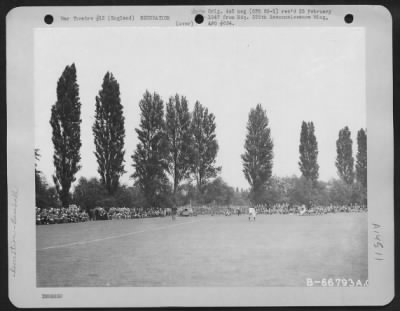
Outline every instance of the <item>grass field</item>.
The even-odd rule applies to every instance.
[[[302,286],[306,285],[306,278],[320,279],[325,278],[350,278],[365,281],[367,277],[367,213],[352,213],[350,214],[331,214],[320,216],[257,215],[257,222],[249,222],[246,215],[238,216],[201,216],[184,218],[178,217],[174,222],[169,218],[154,218],[125,220],[97,221],[82,223],[37,226],[37,287],[136,286]]]

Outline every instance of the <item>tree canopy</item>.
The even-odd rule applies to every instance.
[[[247,126],[247,133],[245,143],[245,153],[242,155],[243,169],[244,174],[251,187],[251,194],[253,203],[258,203],[262,198],[262,193],[264,192],[267,181],[272,176],[273,156],[273,143],[269,126],[269,121],[265,111],[259,103],[255,109],[251,109],[248,119]]]
[[[357,180],[362,186],[366,188],[367,186],[367,135],[365,130],[364,129],[360,129],[357,134],[357,141],[358,149],[356,157],[356,176]]]
[[[132,176],[146,198],[146,205],[151,206],[159,205],[160,197],[164,195],[168,190],[169,186],[166,174],[168,170],[168,142],[165,129],[164,112],[164,103],[157,93],[152,94],[147,90],[139,104],[141,115],[139,128],[135,128],[138,136],[139,142],[135,151],[132,157],[135,170]]]
[[[219,146],[216,137],[216,129],[215,116],[211,113],[197,101],[195,104],[192,118],[191,129],[193,135],[192,148],[191,171],[195,178],[199,192],[203,192],[205,186],[210,178],[215,178],[222,168],[216,166],[216,158]]]
[[[173,192],[175,195],[180,182],[185,178],[189,177],[192,157],[192,145],[191,116],[188,107],[188,103],[185,97],[177,94],[175,96],[170,98],[166,108],[166,132],[168,143],[168,171],[172,178],[173,182]]]
[[[52,129],[52,140],[54,148],[53,160],[55,168],[55,172],[53,179],[58,194],[63,206],[68,207],[70,200],[70,196],[69,192],[71,185],[75,180],[75,175],[80,168],[79,163],[81,159],[80,153],[81,143],[80,131],[81,117],[81,105],[79,97],[79,88],[77,82],[77,78],[75,64],[66,67],[58,81],[57,88],[57,100],[51,109],[51,117],[50,122]]]
[[[336,142],[337,155],[335,165],[336,165],[338,174],[341,179],[348,184],[352,184],[354,180],[354,159],[352,153],[352,145],[351,132],[347,126],[339,131],[339,136]]]
[[[319,175],[318,152],[318,143],[315,134],[315,128],[313,122],[307,122],[303,121],[302,123],[300,137],[299,154],[300,152],[299,167],[302,174],[306,179],[311,180],[314,184],[318,179]]]
[[[107,72],[104,77],[102,87],[96,99],[95,121],[93,127],[94,140],[96,151],[94,152],[97,160],[101,183],[104,185],[109,194],[113,194],[117,191],[119,184],[119,179],[124,172],[124,146],[125,132],[124,123],[125,119],[123,115],[123,106],[121,105],[119,85],[112,73]]]

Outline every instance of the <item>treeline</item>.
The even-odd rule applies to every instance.
[[[198,201],[205,201],[208,183],[217,176],[221,169],[216,164],[218,145],[215,133],[216,129],[215,116],[197,100],[192,111],[189,111],[188,100],[183,96],[177,94],[164,103],[160,95],[146,91],[139,103],[140,113],[140,125],[135,131],[139,141],[131,157],[132,165],[135,169],[133,174],[134,186],[129,192],[140,193],[141,207],[168,206],[174,205],[181,190],[181,182],[195,180]],[[75,193],[70,193],[72,183],[76,180],[75,175],[79,171],[81,140],[80,130],[81,118],[81,106],[75,64],[66,67],[57,83],[57,100],[51,109],[52,140],[54,148],[53,162],[55,169],[53,180],[58,197],[63,207],[67,207],[76,197]],[[120,184],[119,179],[125,172],[125,119],[121,103],[119,85],[112,73],[106,72],[101,88],[95,99],[95,120],[92,128],[99,176],[99,184],[104,190],[108,200],[113,200],[117,194],[126,191]],[[37,180],[42,183],[37,189],[45,188],[46,181],[36,172]],[[78,190],[86,181],[82,180],[77,185]],[[97,186],[97,182],[91,180],[92,186]]]
[[[201,194],[197,189],[196,185],[189,183],[180,184],[180,190],[174,196],[172,192],[165,196],[163,201],[155,202],[153,207],[159,207],[163,208],[167,207],[171,208],[175,201],[177,206],[190,205],[194,206],[203,205],[244,205],[248,204],[247,198],[248,194],[246,191],[235,190],[227,184],[219,177],[206,184]],[[141,208],[147,205],[147,199],[145,195],[138,185],[129,186],[120,186],[114,195],[110,196],[98,179],[94,178],[88,180],[83,177],[79,179],[78,184],[75,188],[71,200],[72,202],[87,210],[99,206],[106,208],[111,207],[137,207]]]
[[[260,104],[250,111],[247,126],[247,132],[245,144],[245,152],[242,156],[244,174],[251,187],[249,198],[254,204],[275,203],[281,203],[286,202],[294,204],[304,204],[309,207],[314,204],[324,205],[333,204],[367,204],[367,139],[366,130],[360,129],[357,134],[358,147],[355,166],[354,161],[351,133],[347,126],[339,131],[336,143],[337,154],[335,164],[340,180],[332,180],[328,183],[319,181],[318,144],[315,132],[314,122],[302,122],[300,134],[299,155],[298,167],[301,172],[301,177],[283,178],[272,177],[273,159],[273,142],[266,112]]]
[[[286,203],[311,205],[346,204],[356,203],[366,205],[367,201],[367,141],[366,130],[360,129],[357,134],[358,150],[354,161],[351,133],[347,126],[339,131],[336,143],[337,155],[335,163],[339,179],[323,182],[319,180],[318,145],[313,122],[302,122],[300,133],[299,156],[298,166],[302,177],[273,177],[273,141],[266,110],[259,104],[250,111],[247,124],[247,133],[242,156],[243,172],[250,186],[250,191],[234,189],[218,176],[221,168],[215,164],[218,150],[215,116],[197,100],[191,112],[186,97],[178,94],[169,98],[165,104],[159,94],[146,91],[139,102],[140,122],[135,132],[139,140],[136,148],[130,155],[130,164],[134,167],[133,186],[120,186],[120,178],[125,172],[125,120],[123,108],[121,104],[119,84],[111,72],[107,72],[95,101],[95,119],[92,127],[99,178],[87,179],[81,178],[71,193],[71,186],[76,180],[75,175],[79,171],[81,140],[80,130],[81,118],[81,106],[75,64],[66,67],[57,83],[57,100],[51,109],[52,140],[54,148],[53,162],[55,169],[53,180],[55,187],[49,187],[40,172],[35,169],[37,207],[61,206],[66,207],[72,203],[88,209],[96,206],[109,207],[115,206],[138,207],[168,207],[192,203],[199,204],[237,205]],[[40,158],[39,150],[35,150],[36,160]]]
[[[367,206],[366,192],[360,188],[360,184],[356,183],[349,185],[338,179],[332,179],[328,182],[322,181],[318,181],[314,183],[303,176],[281,177],[272,176],[269,180],[262,194],[259,198],[259,203],[272,205],[277,204],[287,203],[291,205],[304,205],[308,207],[313,206],[329,206],[327,205],[343,206],[357,204]]]
[[[97,177],[89,179],[81,176],[70,196],[70,203],[75,204],[88,211],[93,208],[98,207],[102,207],[106,208],[113,207],[136,207],[141,208],[146,206],[146,199],[139,186],[135,185],[132,186],[120,185],[113,195],[109,195],[106,189]],[[175,196],[175,201],[177,206],[190,205],[194,206],[205,205],[212,205],[225,206],[229,205],[242,206],[249,204],[248,195],[248,191],[241,189],[231,187],[219,177],[218,177],[206,184],[203,193],[200,193],[195,185],[191,183],[183,183]],[[36,206],[40,208],[59,207],[63,206],[54,187],[49,187],[45,180],[37,170],[36,188]],[[156,207],[172,207],[173,199],[172,192],[165,196],[163,201],[157,202]]]

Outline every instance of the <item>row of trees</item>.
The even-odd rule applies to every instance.
[[[329,184],[319,183],[318,144],[315,134],[315,128],[313,122],[302,121],[299,149],[299,168],[303,176],[294,183],[302,183],[296,186],[286,186],[284,192],[280,192],[279,197],[287,201],[288,189],[294,189],[302,195],[290,194],[290,200],[309,205],[313,202],[335,202],[342,201],[366,204],[367,176],[367,138],[365,129],[359,129],[357,136],[358,148],[356,159],[355,172],[352,145],[351,132],[347,126],[340,130],[336,143],[337,155],[335,163],[340,181],[333,181]],[[258,204],[277,196],[276,185],[277,180],[271,180],[273,163],[273,142],[268,118],[265,111],[259,103],[249,114],[247,126],[247,133],[245,143],[245,152],[242,156],[244,174],[251,187],[250,198],[253,203]],[[328,188],[332,190],[330,195],[322,193]],[[338,192],[342,194],[344,200],[339,200]],[[284,183],[288,184],[288,180],[283,179]],[[356,182],[353,181],[356,176]]]
[[[273,176],[268,180],[265,189],[261,194],[259,203],[272,205],[277,204],[307,205],[311,200],[313,204],[322,206],[333,205],[347,205],[357,203],[363,203],[365,199],[363,192],[359,188],[360,184],[356,183],[350,186],[339,179],[333,179],[327,182],[321,181],[317,181],[313,186],[311,181],[302,176],[282,177]],[[142,191],[135,185],[129,187],[125,186],[121,186],[114,196],[110,197],[98,179],[94,178],[88,180],[81,178],[76,186],[72,196],[72,201],[83,208],[89,209],[97,206],[108,207],[116,206],[137,207],[144,207],[146,199],[143,195]],[[221,205],[225,206],[230,205],[241,206],[250,205],[250,200],[249,191],[241,189],[234,189],[219,177],[206,184],[202,193],[199,193],[196,186],[189,182],[185,182],[179,187],[185,191],[178,191],[175,197],[177,206],[187,205],[191,204],[192,206],[203,205]],[[161,206],[167,207],[171,207],[173,203],[172,192],[166,196]]]
[[[196,179],[197,191],[202,194],[210,179],[216,177],[221,168],[215,164],[218,147],[215,133],[216,127],[215,116],[196,100],[193,112],[189,112],[188,101],[184,96],[177,95],[170,97],[164,114],[164,103],[159,94],[146,91],[139,103],[141,117],[139,127],[135,129],[139,142],[132,156],[135,184],[144,196],[144,206],[155,206],[162,201],[172,192],[174,198],[182,181],[191,178]],[[81,140],[80,133],[81,111],[75,64],[66,67],[57,83],[57,101],[52,107],[50,123],[53,131],[52,139],[54,147],[53,159],[55,170],[53,177],[55,188],[64,207],[70,204],[70,188],[79,169]],[[114,196],[120,187],[119,179],[125,172],[124,156],[125,120],[121,103],[119,85],[112,73],[106,72],[101,88],[95,99],[95,120],[92,128],[94,138],[95,152],[101,184],[106,190],[109,196]],[[173,180],[171,186],[168,176]]]
[[[146,205],[157,206],[159,202],[163,201],[172,193],[173,201],[182,181],[190,179],[196,180],[198,194],[203,194],[206,186],[210,179],[214,178],[221,169],[215,165],[218,148],[215,132],[216,128],[215,116],[196,100],[193,112],[189,112],[187,98],[177,95],[170,97],[166,107],[165,119],[163,101],[157,93],[150,94],[147,90],[139,104],[141,115],[140,126],[136,130],[139,142],[132,158],[135,171],[133,175],[137,185],[145,197]],[[172,183],[169,182],[168,175],[172,179]]]
[[[247,126],[247,133],[242,157],[244,174],[250,185],[250,191],[235,191],[220,178],[216,178],[221,168],[216,165],[215,161],[218,150],[215,116],[197,101],[192,112],[189,111],[187,98],[177,94],[169,99],[165,105],[159,94],[146,91],[139,103],[140,113],[140,125],[135,130],[139,141],[131,157],[135,170],[132,176],[136,183],[131,187],[120,187],[119,179],[125,172],[125,152],[124,148],[125,132],[125,119],[121,103],[119,84],[111,72],[106,73],[100,90],[95,99],[95,120],[92,126],[99,179],[80,179],[72,195],[69,190],[79,169],[81,141],[80,133],[81,107],[75,64],[66,67],[57,83],[57,102],[52,106],[50,123],[52,127],[54,151],[53,159],[55,170],[53,177],[55,187],[51,189],[36,168],[38,205],[54,204],[54,200],[59,199],[64,207],[72,202],[89,207],[94,205],[111,206],[125,204],[125,206],[171,206],[192,200],[200,204],[208,204],[214,202],[218,204],[243,203],[279,203],[308,204],[312,202],[329,203],[366,201],[367,173],[367,157],[366,132],[362,129],[357,133],[358,148],[355,171],[351,135],[348,126],[339,131],[336,164],[340,181],[319,182],[318,146],[313,122],[303,122],[301,127],[298,165],[303,176],[287,178],[272,177],[273,159],[273,142],[266,112],[260,104],[250,111]],[[35,156],[40,157],[35,149]]]
[[[188,182],[183,184],[179,187],[185,191],[179,191],[174,195],[172,191],[163,197],[163,201],[157,202],[157,207],[171,207],[175,203],[179,206],[192,204],[193,206],[198,205],[240,205],[244,205],[248,204],[247,198],[247,193],[244,191],[235,190],[227,185],[219,176],[204,186],[203,193],[198,192],[196,186]],[[145,195],[138,185],[129,186],[120,186],[113,196],[109,196],[104,187],[98,179],[94,178],[88,180],[82,177],[75,188],[71,198],[72,202],[88,210],[97,206],[108,207],[118,206],[133,207],[145,207],[147,199]]]
[[[270,205],[286,203],[296,205],[306,204],[311,201],[317,205],[346,205],[354,203],[362,203],[366,199],[358,187],[358,183],[349,186],[341,180],[333,179],[328,182],[318,181],[315,186],[311,186],[310,182],[302,176],[282,177],[272,176],[268,181],[260,199],[261,203]],[[120,186],[113,196],[110,196],[100,180],[96,178],[87,179],[81,176],[71,194],[71,203],[75,204],[88,211],[96,206],[107,207],[123,206],[128,207],[143,207],[146,203],[146,199],[138,186]],[[241,189],[234,189],[218,177],[205,186],[202,195],[197,191],[197,187],[190,183],[184,183],[179,187],[185,191],[178,191],[175,197],[176,203],[179,206],[192,204],[192,206],[203,205],[226,205],[244,206],[250,204],[249,191]],[[36,206],[43,208],[62,206],[54,187],[50,187],[42,180],[38,179],[36,190]],[[158,206],[163,207],[171,207],[173,203],[172,191]]]

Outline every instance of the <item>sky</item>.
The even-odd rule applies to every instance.
[[[119,83],[125,119],[125,173],[121,178],[121,183],[131,185],[133,181],[130,177],[134,171],[131,157],[138,142],[135,130],[140,121],[139,102],[146,90],[159,93],[165,102],[176,93],[187,97],[191,110],[197,100],[216,116],[216,133],[219,146],[217,165],[222,166],[221,177],[231,186],[245,189],[249,187],[242,171],[241,155],[244,151],[247,121],[250,110],[260,103],[267,112],[274,146],[273,176],[300,176],[298,164],[301,121],[313,121],[319,149],[318,161],[320,179],[326,181],[337,176],[335,164],[337,138],[339,130],[348,125],[352,134],[354,157],[357,149],[356,136],[359,128],[366,128],[365,36],[362,28],[327,27],[321,28],[301,27],[183,28],[123,27],[111,28],[56,28],[35,30],[34,96],[35,114],[35,147],[40,149],[41,156],[38,166],[51,186],[54,169],[52,158],[54,149],[51,140],[52,130],[49,123],[51,107],[56,101],[56,90],[57,82],[66,65],[76,64],[81,104],[81,141],[81,169],[75,177],[98,177],[92,130],[95,108],[95,98],[99,91],[106,71],[112,72]]]

